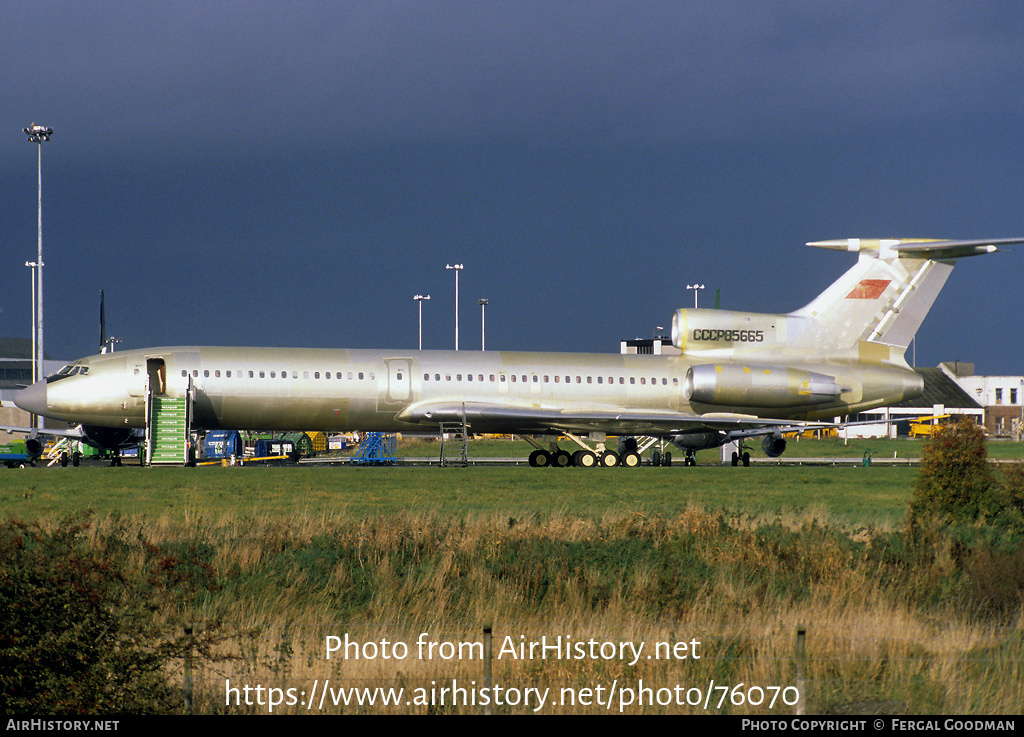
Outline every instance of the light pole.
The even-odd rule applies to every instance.
[[[418,294],[414,295],[413,299],[418,302],[419,322],[419,342],[418,344],[419,350],[422,350],[422,304],[424,300],[429,300],[431,295],[422,295]]]
[[[464,264],[448,264],[445,269],[451,270],[455,270],[455,350],[459,351],[459,272],[464,269]]]
[[[698,290],[703,290],[705,287],[705,285],[699,284],[692,285],[687,285],[686,289],[690,290],[690,289],[694,290],[694,308],[697,309],[697,304]]]
[[[24,133],[28,135],[28,141],[38,145],[38,252],[35,271],[37,284],[36,293],[35,328],[36,336],[35,347],[37,368],[36,372],[37,380],[41,380],[45,374],[43,362],[44,351],[43,332],[43,272],[42,239],[42,213],[41,208],[42,194],[41,152],[43,142],[49,141],[54,129],[33,123],[28,127],[23,129]],[[42,426],[40,417],[38,427]]]
[[[480,298],[477,303],[481,306],[481,350],[485,352],[485,309],[489,302],[489,300],[485,298]]]
[[[32,326],[31,330],[32,338],[32,383],[38,382],[36,359],[36,311],[37,307],[36,302],[36,269],[37,263],[32,261],[26,261],[25,266],[31,268],[31,276],[32,280],[31,287],[31,298]]]

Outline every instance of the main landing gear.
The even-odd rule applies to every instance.
[[[571,453],[563,449],[556,448],[555,450],[535,449],[530,455],[528,460],[530,467],[581,467],[586,468],[599,467],[610,468],[620,466],[631,468],[642,465],[642,457],[637,452],[629,452],[621,455],[615,451],[606,449],[600,452],[588,450],[582,450]]]
[[[742,442],[739,442],[738,447],[738,452],[734,451],[731,455],[731,465],[736,468],[741,462],[744,467],[750,467],[750,453],[747,451]]]
[[[535,449],[530,455],[528,460],[530,467],[555,467],[559,468],[572,467],[592,468],[596,467],[607,468],[619,467],[634,468],[643,464],[643,460],[635,438],[626,438],[621,442],[618,452],[605,447],[604,436],[595,442],[595,447],[590,447],[579,437],[570,433],[563,433],[566,437],[580,446],[580,450],[572,452],[559,448],[555,440],[550,440],[546,446],[529,436],[523,436]],[[652,455],[652,465],[661,466],[671,466],[672,456],[670,452],[662,454],[656,451]]]

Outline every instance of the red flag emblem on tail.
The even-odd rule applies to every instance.
[[[846,299],[876,299],[880,297],[892,280],[866,279],[860,281],[846,297]]]

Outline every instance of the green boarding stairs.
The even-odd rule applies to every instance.
[[[189,444],[191,424],[192,387],[190,379],[188,390],[185,397],[170,397],[163,395],[154,395],[147,387],[146,448],[146,465],[187,465],[189,461]]]

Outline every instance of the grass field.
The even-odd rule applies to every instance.
[[[790,714],[795,677],[794,644],[797,626],[807,627],[807,680],[801,693],[808,712],[1011,714],[1024,702],[1024,656],[1019,579],[1024,556],[1018,546],[959,552],[955,541],[933,532],[911,541],[902,526],[917,469],[904,467],[707,467],[621,469],[254,467],[180,469],[83,467],[0,471],[0,513],[51,527],[68,514],[86,514],[90,524],[80,544],[133,572],[136,587],[158,593],[155,616],[171,632],[189,623],[218,633],[217,656],[196,662],[197,711],[267,713],[268,703],[225,706],[227,682],[280,689],[276,714],[308,711],[286,701],[328,681],[336,688],[403,688],[410,703],[393,706],[326,703],[325,713],[478,713],[480,706],[440,704],[440,687],[483,683],[481,665],[467,643],[478,643],[483,624],[494,624],[495,649],[563,636],[581,642],[630,643],[651,655],[659,643],[691,646],[702,658],[515,658],[509,649],[494,665],[494,680],[524,698],[528,688],[549,689],[543,713],[603,713],[592,700],[619,688],[612,712]],[[326,637],[347,635],[364,649],[326,659]],[[406,658],[384,658],[384,640],[410,648]],[[497,713],[532,713],[536,702],[496,706]],[[653,689],[650,703],[624,703],[627,694],[643,699],[640,681]],[[437,647],[432,658],[419,656],[418,640]],[[706,711],[693,689],[713,695]],[[442,658],[445,644],[457,654]]]
[[[343,514],[358,517],[406,512],[454,515],[531,515],[572,514],[588,517],[632,513],[676,515],[693,506],[761,517],[814,511],[829,521],[849,527],[893,525],[903,517],[916,469],[905,467],[688,467],[620,469],[533,469],[525,467],[438,468],[434,467],[223,467],[193,468],[84,467],[76,469],[22,469],[0,473],[0,509],[5,515],[25,518],[52,517],[88,510],[102,516],[115,512],[186,519],[191,516],[216,516],[228,513],[276,516]]]

